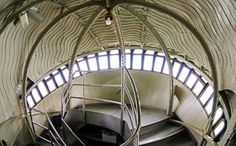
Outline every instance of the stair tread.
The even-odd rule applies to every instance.
[[[184,127],[177,125],[170,124],[162,128],[157,131],[153,131],[140,136],[140,145],[141,145],[154,142],[157,141],[159,141],[166,138],[170,137],[183,131],[184,129]]]
[[[161,121],[167,119],[171,117],[166,115],[165,111],[157,108],[149,107],[141,107],[141,112],[142,110],[141,117],[142,115],[141,122],[141,127],[147,126]],[[97,112],[105,114],[112,115],[116,117],[120,118],[120,116],[121,110],[119,105],[105,104],[92,104],[90,105],[86,105],[86,111],[90,111]],[[128,117],[126,117],[125,118],[128,122]]]

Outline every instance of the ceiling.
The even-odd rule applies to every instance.
[[[235,91],[236,87],[234,84],[236,80],[236,19],[236,2],[233,0],[147,0],[145,1],[163,6],[180,15],[193,25],[201,34],[209,46],[211,52],[215,63],[216,63],[220,90],[226,88]],[[41,23],[36,22],[30,19],[30,25],[26,28],[22,28],[20,23],[16,24],[10,23],[5,30],[0,36],[0,69],[1,71],[0,76],[1,80],[0,89],[1,96],[6,98],[0,99],[0,103],[7,103],[0,105],[3,109],[8,106],[12,109],[7,113],[3,113],[3,119],[5,119],[18,111],[13,107],[18,103],[14,102],[16,95],[15,91],[17,85],[22,79],[22,69],[26,59],[33,44],[40,32],[58,15],[66,11],[74,6],[87,1],[88,0],[60,0],[58,3],[63,7],[58,7],[53,1],[46,1],[36,5],[44,19]],[[84,8],[73,13],[61,20],[49,30],[40,42],[36,49],[30,62],[28,73],[28,77],[34,81],[36,81],[49,71],[70,59],[74,47],[77,39],[84,28],[88,25],[87,23],[91,16],[99,13],[101,6],[93,6]],[[180,22],[170,16],[146,7],[130,5],[129,6],[139,14],[144,16],[160,34],[169,50],[172,50],[173,55],[183,55],[192,60],[197,66],[205,68],[209,70],[208,74],[211,75],[210,67],[206,56],[202,47],[194,35]],[[122,31],[125,47],[146,47],[160,50],[160,45],[152,33],[141,21],[120,5],[111,12],[116,16]],[[119,41],[116,29],[114,25],[108,26],[105,23],[105,16],[107,12],[106,10],[101,12],[99,17],[91,26],[88,32],[83,36],[81,44],[78,49],[77,55],[119,47]],[[0,11],[1,11],[17,0],[0,0]],[[0,16],[0,27],[5,18],[11,11],[3,11]]]

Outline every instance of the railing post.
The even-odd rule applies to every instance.
[[[83,99],[83,106],[82,105],[83,111],[83,122],[85,125],[86,121],[86,114],[85,110],[86,106],[86,101],[87,100]],[[85,91],[85,85],[84,87],[85,82],[84,77],[85,73],[83,71],[82,78],[82,82],[83,86],[82,87],[82,96],[84,99],[85,93],[84,94]]]

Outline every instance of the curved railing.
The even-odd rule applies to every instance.
[[[62,104],[61,102],[62,108],[62,118],[64,118],[68,109],[68,104],[71,98],[72,99],[81,99],[85,101],[89,100],[92,101],[107,103],[119,105],[121,108],[121,115],[124,115],[126,111],[131,127],[131,132],[132,130],[131,136],[120,146],[125,146],[130,144],[133,142],[134,145],[138,145],[139,141],[139,133],[141,126],[141,109],[138,91],[134,80],[132,76],[129,72],[128,69],[124,68],[124,72],[128,80],[124,80],[124,84],[111,85],[113,84],[85,84],[84,77],[87,74],[83,74],[82,78],[82,84],[75,83],[70,85],[72,86],[66,89],[70,89],[66,91],[64,90],[62,95]],[[126,96],[129,102],[130,103],[124,103],[124,99],[120,101],[116,101],[112,100],[104,99],[93,97],[85,97],[84,94],[84,88],[88,86],[90,87],[103,88],[120,88],[120,89],[124,88],[126,90],[124,90],[127,96]],[[83,90],[82,92],[83,96],[69,96],[69,93],[72,88],[77,86],[82,86]],[[86,109],[86,102],[83,102],[83,108]],[[122,124],[121,124],[121,125],[120,129],[123,129],[122,127],[125,126]],[[123,117],[121,117],[121,123],[122,123],[123,123]],[[64,119],[63,122],[65,122]],[[130,106],[127,105],[129,104]],[[121,131],[123,134],[122,130]]]

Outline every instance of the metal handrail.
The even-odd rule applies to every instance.
[[[43,111],[36,108],[32,108],[29,110],[33,110],[41,113],[45,115],[46,118],[49,125],[51,126],[52,130],[56,135],[64,146],[67,146],[57,131],[51,121],[47,113]],[[55,135],[53,133],[49,133],[52,135],[56,142],[58,142],[55,138]],[[59,143],[57,144],[61,145]],[[51,131],[50,129],[49,131]]]
[[[82,141],[73,131],[62,117],[61,120],[69,130],[76,139],[84,146],[86,146]]]
[[[127,111],[127,114],[132,127],[132,132],[131,136],[120,146],[125,146],[136,140],[137,140],[137,144],[138,146],[138,142],[139,132],[141,128],[141,110],[138,92],[136,85],[133,78],[129,72],[127,68],[124,67],[124,72],[127,77],[128,77],[128,81],[130,82],[131,86],[133,93],[132,91],[133,96],[132,96],[126,83],[119,85],[114,85],[110,84],[106,85],[102,84],[86,84],[85,85],[84,80],[82,84],[77,83],[75,84],[70,84],[70,87],[66,86],[63,92],[61,100],[62,102],[62,112],[65,113],[66,108],[71,98],[77,99],[90,100],[101,102],[110,103],[119,105],[123,106],[122,110],[122,114],[124,110]],[[121,101],[121,102],[105,99],[89,97],[87,97],[81,96],[83,97],[77,96],[68,96],[70,91],[74,86],[78,86],[99,87],[117,87],[124,88],[124,90],[128,98],[129,104],[130,102],[131,109],[133,113],[133,116],[132,115],[129,108],[128,107],[125,103]],[[64,115],[62,116],[62,120],[63,122]],[[133,119],[134,120],[135,122],[135,127],[134,125]],[[80,72],[84,72],[82,71],[77,71]],[[69,127],[68,125],[65,126]],[[133,117],[134,117],[134,119],[132,118]]]

